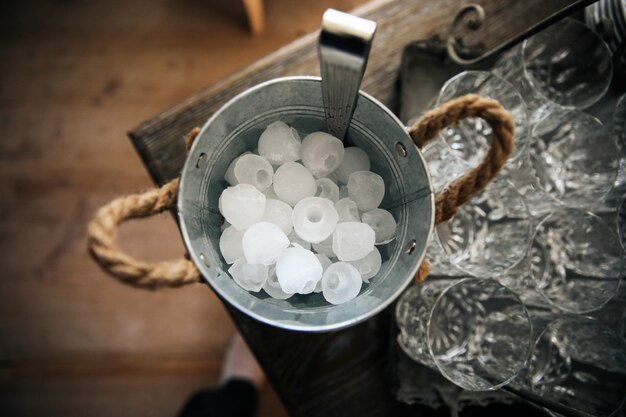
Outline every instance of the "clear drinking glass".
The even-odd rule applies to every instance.
[[[599,120],[585,113],[573,109],[558,108],[532,126],[532,137],[527,158],[516,167],[505,167],[504,174],[516,187],[526,200],[532,215],[544,214],[561,206],[583,208],[591,208],[599,204],[612,188],[618,173],[620,153],[613,135]]]
[[[529,365],[512,384],[516,388],[530,391],[539,395],[546,400],[590,415],[606,417],[611,416],[622,406],[626,389],[626,347],[624,339],[596,320],[588,317],[578,316],[564,316],[549,324],[536,340]]]
[[[400,331],[398,341],[403,350],[412,358],[426,365],[437,368],[447,379],[465,389],[474,391],[493,390],[505,385],[515,378],[526,364],[530,355],[532,342],[530,317],[524,305],[513,292],[491,279],[438,280],[434,279],[411,288],[403,294],[396,307],[396,318]]]
[[[422,151],[425,160],[430,174],[434,192],[436,193],[442,190],[448,185],[471,169],[472,167],[469,163],[458,157],[448,145],[444,141],[437,139],[426,146]]]
[[[496,179],[492,184],[461,207],[452,219],[437,226],[429,244],[427,257],[431,263],[431,273],[436,275],[459,276],[471,276],[489,278],[502,274],[512,268],[523,259],[531,240],[532,234],[531,217],[523,198],[510,183],[502,179]]]
[[[515,147],[507,163],[513,163],[518,160],[524,155],[528,142],[529,127],[526,104],[515,87],[505,80],[489,72],[483,71],[465,71],[448,80],[441,89],[436,102],[437,106],[455,98],[469,94],[476,94],[499,101],[502,105],[512,116],[515,124]],[[443,130],[440,137],[450,148],[452,153],[473,167],[477,166],[484,158],[490,147],[492,132],[491,126],[481,118],[468,118]]]
[[[550,214],[536,227],[529,253],[529,274],[534,289],[544,297],[552,305],[563,311],[574,313],[586,313],[600,309],[604,305],[618,292],[622,270],[623,250],[619,239],[612,228],[603,220],[594,214],[574,209],[568,209]]]
[[[531,121],[540,118],[555,105],[584,109],[598,101],[608,90],[613,74],[612,56],[608,45],[592,30],[583,23],[573,19],[563,19],[529,38],[520,45],[501,57],[493,69],[494,73],[511,82],[521,93],[532,115]]]

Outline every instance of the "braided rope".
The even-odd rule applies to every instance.
[[[89,252],[99,265],[112,276],[127,284],[145,288],[174,287],[200,282],[200,274],[193,262],[184,258],[156,263],[144,262],[136,259],[123,252],[116,243],[117,231],[121,223],[131,219],[148,217],[168,210],[174,206],[176,202],[179,180],[176,178],[157,188],[138,194],[117,198],[99,209],[87,228],[87,244]],[[188,148],[199,132],[199,128],[194,128],[185,138],[185,144]]]
[[[467,95],[452,100],[428,112],[423,116],[409,129],[409,133],[415,144],[421,148],[436,137],[442,129],[469,117],[481,117],[489,123],[493,131],[491,147],[480,164],[466,173],[436,195],[435,200],[435,226],[452,218],[459,207],[486,187],[497,175],[514,149],[514,123],[509,113],[495,100],[483,98],[477,95]],[[424,260],[415,276],[415,282],[420,283],[425,280],[429,272],[428,260]]]
[[[452,100],[428,112],[422,117],[409,129],[409,133],[415,144],[420,148],[436,137],[442,129],[466,118],[473,117],[480,117],[489,123],[493,131],[491,146],[483,161],[476,167],[472,169],[456,180],[445,189],[436,195],[435,204],[435,224],[439,224],[448,220],[453,217],[457,209],[473,196],[485,188],[497,175],[506,162],[514,147],[514,125],[511,115],[495,100],[483,98],[477,95],[467,95]]]
[[[177,178],[158,188],[142,193],[116,199],[99,209],[88,227],[87,236],[88,250],[97,263],[108,273],[123,282],[134,286],[146,288],[175,287],[200,282],[200,274],[193,262],[184,258],[176,260],[154,263],[140,261],[126,254],[116,244],[117,230],[122,223],[130,219],[148,217],[172,208],[176,203],[179,179]],[[416,145],[420,148],[437,136],[442,129],[467,117],[481,117],[490,124],[494,132],[491,147],[481,164],[469,171],[436,196],[435,201],[435,224],[439,224],[450,219],[455,213],[457,208],[483,189],[499,172],[513,149],[513,139],[514,127],[511,117],[497,101],[483,98],[475,95],[468,95],[450,101],[427,113],[409,129],[409,133]],[[429,263],[424,259],[415,277],[417,282],[422,282],[429,273]],[[195,128],[184,138],[187,150],[199,132],[199,128]]]

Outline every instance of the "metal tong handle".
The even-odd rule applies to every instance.
[[[322,94],[328,128],[329,133],[344,141],[355,108],[359,89],[365,70],[372,42],[376,28],[375,22],[337,11],[329,8],[324,14],[318,48],[322,81]]]

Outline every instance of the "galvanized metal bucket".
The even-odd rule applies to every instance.
[[[225,301],[249,316],[274,326],[301,331],[326,331],[348,327],[375,315],[395,300],[412,280],[424,256],[434,223],[434,197],[430,178],[425,162],[409,136],[407,128],[382,104],[361,91],[346,139],[346,146],[357,146],[366,151],[371,160],[371,170],[382,176],[386,185],[386,192],[381,207],[391,211],[398,224],[396,240],[379,247],[383,261],[381,271],[365,285],[355,299],[341,305],[330,305],[321,294],[295,295],[286,300],[273,299],[263,292],[251,293],[241,288],[225,272],[228,268],[219,251],[220,228],[224,220],[218,209],[218,198],[227,184],[223,178],[230,161],[245,151],[253,151],[263,130],[273,121],[282,121],[296,128],[302,135],[326,129],[327,125],[322,97],[321,78],[304,76],[279,78],[258,85],[233,98],[207,121],[194,143],[183,170],[179,188],[178,211],[183,237],[191,258],[210,285]]]

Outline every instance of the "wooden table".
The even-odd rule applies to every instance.
[[[281,330],[258,322],[230,308],[232,317],[251,347],[290,414],[294,416],[334,416],[357,415],[361,416],[414,415],[417,410],[396,401],[390,389],[387,361],[392,323],[390,309],[357,326],[333,333],[311,334]],[[155,182],[159,184],[179,175],[185,158],[181,137],[193,127],[203,125],[209,116],[235,95],[260,82],[284,75],[319,75],[316,46],[318,33],[311,33],[226,79],[194,95],[139,125],[129,134]],[[378,29],[362,88],[393,110],[398,111],[396,81],[403,48],[408,42],[444,33],[449,22],[462,4],[454,0],[376,0],[358,9],[353,13],[377,21]],[[484,30],[467,38],[485,40],[488,47],[508,38],[572,1],[563,0],[548,2],[540,0],[517,1],[482,0],[477,2],[485,8],[487,19]]]

